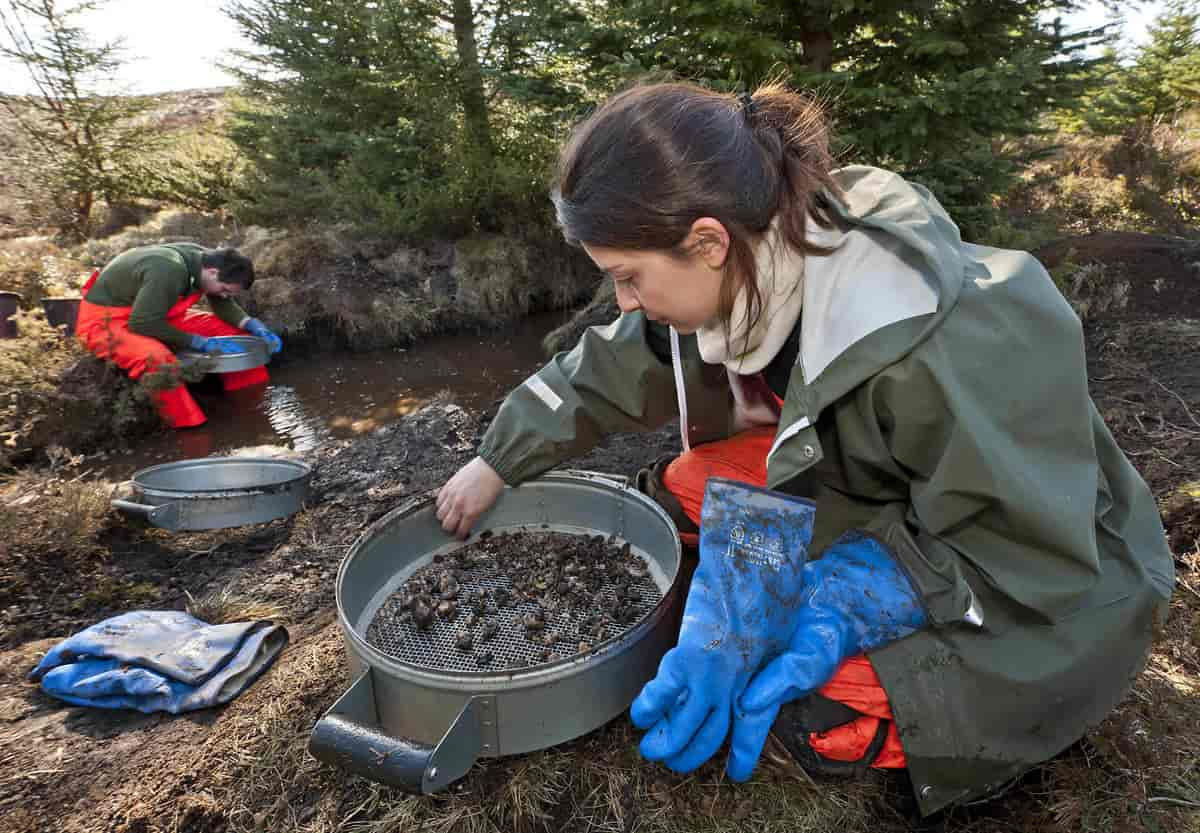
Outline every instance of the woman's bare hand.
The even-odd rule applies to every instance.
[[[437,509],[436,517],[441,523],[444,530],[460,539],[465,539],[480,516],[492,506],[504,488],[504,481],[486,461],[477,456],[452,476],[439,490],[436,501]]]

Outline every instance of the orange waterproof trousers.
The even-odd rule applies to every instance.
[[[76,327],[76,336],[89,351],[103,359],[111,361],[126,371],[131,378],[136,380],[146,373],[177,365],[177,360],[171,349],[156,339],[136,334],[129,330],[128,323],[132,308],[101,306],[87,302],[86,294],[100,274],[96,270],[84,286]],[[173,326],[188,333],[209,337],[245,334],[240,329],[222,321],[214,315],[189,309],[203,296],[197,292],[180,299],[168,312],[167,321]],[[175,387],[153,393],[153,397],[160,415],[172,428],[185,428],[204,424],[206,417],[181,380]],[[265,367],[222,374],[223,388],[228,391],[265,383],[269,377]]]
[[[889,720],[888,734],[883,747],[871,765],[878,768],[905,768],[906,761],[886,693],[866,656],[858,655],[845,661],[826,684],[818,690],[821,695],[845,704],[864,716],[823,733],[809,733],[809,744],[816,753],[837,761],[858,761],[863,757],[879,727],[880,720]],[[775,437],[777,426],[766,426],[749,430],[726,440],[697,446],[672,461],[663,472],[663,485],[675,495],[687,516],[699,525],[706,482],[709,477],[722,477],[761,487],[766,485],[766,459]]]

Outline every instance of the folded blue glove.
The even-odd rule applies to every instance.
[[[737,768],[729,768],[731,780],[744,781],[751,775],[781,704],[804,697],[828,681],[843,661],[907,636],[926,625],[927,616],[915,590],[891,553],[879,539],[859,531],[848,532],[829,546],[820,558],[809,563],[802,569],[806,595],[790,643],[785,651],[754,676],[741,695],[735,713],[731,743],[744,751]]]
[[[236,697],[266,670],[286,645],[288,636],[284,627],[265,621],[210,625],[179,611],[135,611],[107,619],[72,636],[51,649],[29,676],[53,696],[76,705],[179,713],[222,704]]]
[[[189,346],[191,350],[207,354],[219,354],[236,355],[246,352],[236,341],[232,341],[229,337],[207,337],[196,335],[190,335]]]
[[[254,335],[266,341],[271,354],[277,354],[282,348],[282,341],[280,337],[268,328],[258,318],[252,318],[245,322],[244,329]]]
[[[803,592],[801,573],[811,538],[814,507],[810,501],[719,478],[708,479],[702,506],[698,565],[691,582],[677,645],[664,655],[655,678],[648,682],[631,706],[633,724],[648,731],[639,745],[643,757],[662,762],[679,773],[696,769],[718,751],[728,732],[734,703],[753,673],[784,649],[792,633]],[[741,753],[735,748],[730,755],[730,767]]]

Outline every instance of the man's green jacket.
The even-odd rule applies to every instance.
[[[889,696],[922,813],[987,794],[1077,740],[1119,703],[1142,668],[1174,583],[1173,563],[1152,494],[1116,444],[1089,397],[1082,325],[1040,264],[1030,254],[963,243],[957,228],[928,191],[880,169],[857,166],[835,172],[845,196],[827,196],[845,233],[871,234],[916,268],[826,283],[819,268],[805,275],[800,340],[767,470],[769,488],[815,496],[818,509],[812,553],[851,527],[873,530],[889,544],[923,599],[931,626],[869,656]],[[585,451],[607,433],[656,428],[680,414],[690,445],[726,437],[730,429],[730,383],[724,367],[703,364],[692,336],[677,343],[683,391],[677,390],[671,361],[660,360],[667,334],[639,311],[587,331],[573,350],[558,355],[505,399],[478,452],[509,484],[517,484]]]
[[[168,311],[182,298],[200,290],[201,256],[206,249],[186,242],[144,246],[125,251],[112,260],[101,272],[99,277],[87,294],[86,301],[101,306],[133,308],[127,325],[132,332],[159,340],[175,350],[187,347],[192,336],[167,322]],[[213,313],[224,322],[239,328],[249,316],[233,299],[205,295]]]

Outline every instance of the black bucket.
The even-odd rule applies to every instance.
[[[14,338],[18,336],[18,329],[17,324],[13,317],[18,309],[20,297],[17,293],[4,291],[0,293],[0,338]]]
[[[42,298],[41,302],[48,322],[57,329],[62,329],[66,335],[73,335],[81,301],[81,298]]]

